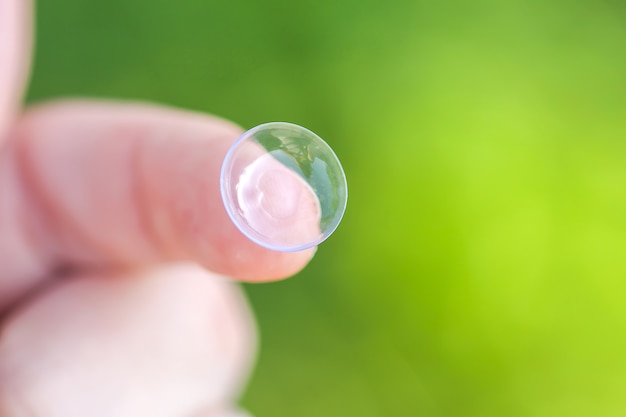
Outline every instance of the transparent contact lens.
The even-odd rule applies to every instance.
[[[333,150],[316,134],[298,125],[280,122],[273,122],[254,127],[246,132],[232,145],[223,162],[220,181],[222,198],[229,216],[241,232],[254,242],[272,250],[289,252],[303,250],[319,244],[334,232],[342,218],[347,203],[347,186],[344,171]]]

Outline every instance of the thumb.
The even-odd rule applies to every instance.
[[[69,279],[35,299],[7,320],[0,338],[0,414],[4,417],[186,417],[203,410],[218,410],[235,400],[248,374],[255,345],[253,325],[247,305],[234,283],[190,265],[177,265],[134,273],[98,274]]]

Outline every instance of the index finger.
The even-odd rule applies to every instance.
[[[18,124],[15,133],[16,156],[24,181],[41,207],[47,236],[39,239],[41,252],[52,252],[56,259],[77,264],[142,264],[173,260],[189,260],[198,262],[215,272],[244,280],[255,281],[283,278],[299,271],[311,258],[313,251],[286,253],[271,251],[252,242],[236,228],[226,213],[219,190],[220,172],[222,161],[229,147],[240,134],[241,129],[225,121],[194,113],[137,104],[82,102],[63,102],[30,110]]]

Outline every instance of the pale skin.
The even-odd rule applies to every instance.
[[[30,50],[31,4],[24,0],[0,0],[0,319],[0,417],[228,417],[239,415],[235,404],[251,366],[255,348],[254,327],[247,304],[232,280],[267,281],[291,276],[307,264],[315,250],[284,254],[264,249],[245,238],[228,219],[219,194],[219,168],[227,149],[242,131],[236,125],[216,118],[152,105],[94,101],[58,101],[24,109],[19,106],[27,76]]]

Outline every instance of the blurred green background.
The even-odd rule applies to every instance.
[[[268,285],[246,286],[263,335],[259,365],[242,403],[258,417],[535,416],[625,416],[626,407],[626,3],[619,0],[391,0],[387,1],[359,0],[176,0],[39,0],[37,49],[29,100],[72,95],[114,97],[155,101],[220,115],[248,127],[277,119],[302,124],[326,139],[337,152],[349,177],[350,201],[343,224],[321,248],[311,265],[295,279]]]

